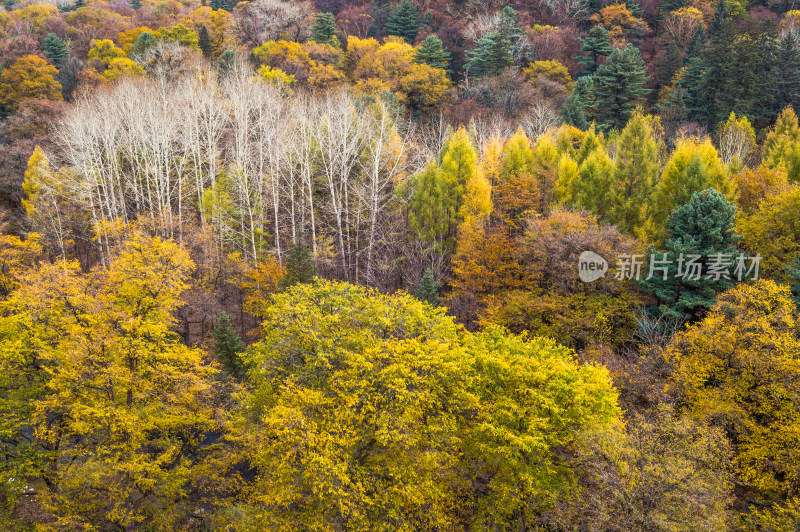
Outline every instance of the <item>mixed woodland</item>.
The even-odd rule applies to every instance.
[[[0,8],[0,530],[90,531],[176,530],[674,532],[790,532],[800,530],[800,123],[800,5],[778,0],[481,0],[108,0],[5,0]],[[608,274],[590,284],[579,277],[579,257],[587,250],[609,262]],[[613,273],[624,257],[643,257],[640,276]],[[681,270],[687,256],[705,273],[694,277]],[[656,257],[665,274],[652,275]]]

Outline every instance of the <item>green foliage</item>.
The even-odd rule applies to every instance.
[[[285,272],[279,283],[279,288],[283,289],[287,289],[299,283],[312,283],[316,277],[317,271],[311,249],[302,239],[302,235],[299,235],[286,257],[286,261]]]
[[[595,100],[593,115],[601,130],[621,129],[628,120],[636,106],[643,102],[650,91],[645,85],[647,81],[647,72],[639,50],[629,43],[623,48],[613,50],[604,65],[599,66],[593,78],[593,92]]]
[[[611,45],[609,38],[609,30],[599,24],[589,30],[586,38],[580,38],[581,48],[583,51],[588,52],[588,55],[580,55],[575,58],[583,68],[580,74],[582,76],[590,76],[594,74],[600,65],[599,58],[611,55],[614,49]]]
[[[693,194],[689,203],[673,211],[666,224],[667,238],[665,244],[667,265],[663,265],[665,270],[654,270],[652,278],[640,280],[640,286],[657,297],[659,301],[658,311],[665,316],[681,319],[696,319],[702,317],[716,302],[717,295],[733,285],[732,274],[736,265],[736,243],[739,239],[734,230],[736,207],[713,189]],[[727,261],[729,266],[716,278],[709,273],[709,264],[721,264]],[[688,265],[689,260],[692,255],[700,257],[695,262],[703,268],[698,275],[692,275]],[[658,253],[651,247],[648,252],[660,261],[665,258],[663,253]],[[717,261],[714,257],[726,257]]]
[[[415,53],[415,61],[418,63],[423,63],[435,68],[439,68],[448,71],[451,54],[444,49],[441,39],[437,36],[432,34],[426,37],[419,46]]]
[[[419,300],[429,304],[434,307],[439,306],[439,301],[436,284],[431,268],[426,268],[420,283],[415,293],[416,296]]]
[[[58,68],[60,68],[69,56],[69,51],[64,41],[54,33],[49,33],[45,38],[43,44],[42,49],[47,58]]]
[[[211,59],[213,56],[213,48],[209,32],[206,26],[202,25],[199,31],[198,36],[198,45],[203,55],[207,59]]]
[[[637,235],[645,226],[648,204],[658,179],[659,166],[659,150],[653,135],[653,118],[644,116],[641,112],[636,112],[627,123],[617,141],[617,148],[614,178],[608,193],[611,203],[608,221],[616,225],[620,230]]]
[[[156,44],[156,39],[152,32],[147,31],[143,31],[138,37],[136,41],[132,44],[130,55],[135,56],[140,55],[144,53],[151,47]]]
[[[130,4],[131,8],[137,11],[141,8],[142,5],[141,0],[131,0]]]
[[[217,357],[225,371],[234,376],[242,377],[244,368],[240,354],[244,349],[239,335],[232,326],[230,318],[227,313],[223,311],[220,316],[212,332],[213,342],[212,350],[215,356]]]
[[[590,125],[587,119],[586,110],[593,107],[592,100],[593,79],[589,76],[584,76],[577,79],[564,103],[560,111],[561,118],[568,124],[582,130],[587,130]]]
[[[497,31],[492,31],[485,37],[478,39],[475,48],[466,52],[468,57],[467,68],[468,73],[475,76],[497,75],[507,68],[514,65],[514,59],[511,48],[511,44],[506,37]]]
[[[385,30],[388,35],[393,35],[401,37],[406,40],[409,44],[413,44],[416,39],[419,28],[419,9],[409,0],[402,0],[396,9],[389,16],[385,25]]]
[[[311,28],[311,38],[309,39],[321,44],[330,44],[336,46],[340,44],[337,36],[340,32],[336,26],[334,14],[327,12],[321,12],[317,14],[315,23]]]

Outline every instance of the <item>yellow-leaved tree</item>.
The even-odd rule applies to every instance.
[[[209,378],[214,370],[201,362],[201,351],[185,346],[172,330],[173,316],[193,265],[187,253],[175,243],[134,234],[121,248],[109,268],[81,274],[77,264],[64,262],[44,265],[19,278],[19,286],[3,304],[0,331],[0,437],[4,459],[0,465],[0,481],[5,499],[12,501],[34,491],[37,502],[50,516],[50,526],[60,529],[139,529],[145,525],[154,529],[174,529],[198,475],[197,458],[207,452],[200,443],[215,427],[210,406]]]
[[[527,340],[497,328],[471,335],[443,312],[406,294],[386,295],[348,284],[317,281],[312,284],[299,284],[273,297],[274,305],[265,311],[263,339],[247,352],[250,387],[237,423],[238,462],[247,464],[255,476],[241,506],[219,512],[218,522],[238,530],[456,530],[478,523],[487,530],[532,525],[537,511],[551,504],[559,490],[568,489],[570,465],[555,449],[571,444],[582,431],[615,423],[619,415],[617,395],[604,368],[576,364],[570,350],[543,339]]]
[[[737,451],[736,460],[739,481],[764,502],[771,502],[787,494],[795,494],[800,486],[800,341],[797,335],[797,312],[788,288],[769,281],[760,280],[751,285],[742,284],[722,294],[710,313],[700,322],[677,335],[666,351],[666,358],[673,366],[675,386],[689,413],[700,419],[713,422],[724,429],[734,443]]]

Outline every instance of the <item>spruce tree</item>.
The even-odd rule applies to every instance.
[[[505,69],[514,65],[514,60],[509,43],[498,31],[493,31],[485,37],[478,40],[475,48],[466,52],[468,57],[467,68],[469,74],[477,76],[496,75],[500,73]]]
[[[226,1],[227,0],[210,0],[209,5],[210,6],[212,10],[227,9],[228,5]]]
[[[508,44],[510,52],[515,62],[521,64],[526,64],[533,61],[535,54],[527,39],[527,34],[523,28],[519,25],[516,11],[511,6],[506,6],[500,11],[498,20],[495,29]]]
[[[79,8],[87,6],[85,0],[77,0],[74,4],[74,5],[76,9]]]
[[[335,18],[333,14],[329,12],[322,12],[317,14],[315,23],[311,28],[311,35],[310,40],[318,43],[327,44],[332,44],[337,46],[340,44],[337,36],[338,30],[335,22]]]
[[[223,311],[220,316],[212,332],[213,342],[213,352],[223,367],[225,371],[236,377],[243,376],[244,365],[240,355],[243,350],[240,337],[233,327],[230,318],[227,313]]]
[[[419,300],[427,303],[433,306],[438,306],[439,302],[436,284],[431,268],[426,268],[420,283],[416,290],[415,295]]]
[[[131,8],[137,11],[141,8],[141,0],[131,0],[130,4]]]
[[[444,49],[441,39],[435,35],[428,35],[422,42],[417,49],[415,55],[415,62],[422,64],[426,64],[432,67],[448,70],[449,62],[451,54]]]
[[[641,18],[643,14],[643,11],[637,0],[625,0],[625,4],[632,16],[637,18]]]
[[[315,278],[317,273],[310,247],[303,240],[299,234],[294,244],[287,255],[284,275],[279,283],[279,287],[284,290],[301,283],[311,283]]]
[[[58,68],[62,66],[69,55],[69,52],[67,47],[63,40],[54,33],[49,33],[44,40],[42,48],[44,53],[54,66]]]
[[[737,252],[736,243],[739,239],[734,230],[736,207],[715,190],[708,189],[692,195],[690,202],[674,210],[666,222],[667,238],[665,242],[666,258],[663,251],[655,251],[652,247],[648,250],[650,255],[663,262],[657,266],[666,268],[666,280],[663,270],[654,268],[652,277],[648,278],[651,269],[638,283],[644,290],[655,295],[659,301],[658,312],[671,318],[697,320],[715,304],[717,294],[730,288],[733,284]],[[725,274],[715,275],[713,264],[719,265],[729,261],[727,270],[722,266],[718,271],[726,270]],[[694,262],[700,265],[697,271],[688,264],[693,256],[700,256]]]
[[[795,109],[800,109],[800,47],[798,47],[797,41],[791,35],[787,34],[780,41],[777,53],[777,62],[780,66],[777,72],[776,89],[776,103],[775,107],[780,110],[790,106]]]
[[[599,67],[594,77],[593,92],[595,100],[594,116],[601,130],[606,131],[624,126],[636,106],[643,102],[649,91],[645,86],[647,79],[646,69],[639,50],[629,43],[623,49],[615,49],[609,56],[607,62]]]
[[[211,41],[210,35],[206,26],[202,25],[199,32],[198,37],[198,45],[203,55],[207,59],[212,59],[213,53],[213,49]]]
[[[591,106],[591,94],[593,83],[593,76],[584,76],[578,78],[560,111],[560,114],[564,122],[579,129],[584,130],[588,129],[589,125],[586,112]]]
[[[393,35],[402,37],[410,44],[414,44],[419,28],[419,12],[417,7],[408,0],[402,0],[397,9],[390,14],[386,23],[385,28],[388,35]]]
[[[609,56],[614,50],[610,42],[608,29],[598,25],[592,28],[589,32],[586,38],[580,38],[581,48],[584,52],[588,52],[588,55],[580,55],[575,57],[576,61],[584,68],[580,71],[579,75],[583,76],[588,75],[593,75],[596,71],[599,65],[599,58]]]
[[[136,40],[133,44],[131,48],[131,55],[135,56],[140,55],[146,51],[152,46],[156,43],[155,36],[149,31],[143,31]]]

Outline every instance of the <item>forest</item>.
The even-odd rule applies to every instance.
[[[0,7],[0,531],[240,531],[797,532],[800,528],[800,122],[800,5],[770,0],[348,0],[5,0]]]

